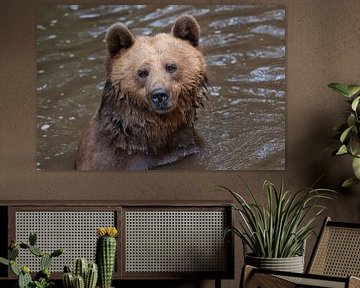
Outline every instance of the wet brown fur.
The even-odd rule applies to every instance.
[[[98,169],[105,170],[114,169],[145,170],[176,161],[186,156],[199,152],[202,144],[194,128],[194,123],[196,119],[196,109],[202,106],[207,83],[205,62],[201,52],[197,49],[200,32],[198,24],[192,16],[185,15],[178,18],[172,29],[172,34],[158,34],[152,37],[142,36],[134,39],[129,30],[121,24],[116,24],[110,27],[106,36],[106,41],[109,54],[106,63],[106,73],[107,79],[103,90],[101,105],[80,140],[76,157],[76,168],[82,170],[89,170]],[[167,113],[159,113],[151,106],[149,92],[160,87],[170,92],[169,102],[171,107]],[[176,72],[172,74],[166,73],[164,67],[169,63],[175,63],[177,68]],[[149,77],[145,80],[138,77],[138,69],[148,69]]]

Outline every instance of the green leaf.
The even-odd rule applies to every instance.
[[[353,111],[356,111],[357,106],[359,105],[360,97],[360,96],[356,97],[352,102],[351,107]]]
[[[29,243],[31,246],[35,246],[37,241],[37,234],[35,232],[31,232],[29,236]]]
[[[355,126],[356,122],[356,116],[352,113],[350,114],[349,115],[347,119],[347,123],[349,127],[354,126]]]
[[[51,263],[52,259],[51,255],[47,253],[44,253],[42,256],[40,266],[41,264],[41,269],[50,268]]]
[[[5,265],[9,265],[9,260],[2,257],[0,257],[0,263]]]
[[[8,253],[9,260],[16,260],[17,256],[18,258],[19,253],[19,249],[18,247],[20,246],[15,246],[15,247],[9,250]]]
[[[51,253],[51,257],[57,257],[63,254],[64,253],[64,249],[60,248],[62,249],[58,249]]]
[[[352,162],[352,166],[354,173],[356,177],[356,178],[360,180],[360,158],[354,157],[353,161]]]
[[[33,255],[40,257],[44,255],[44,251],[43,253],[37,246],[31,246],[30,245],[29,250]]]
[[[19,276],[20,272],[21,272],[20,268],[17,266],[15,261],[10,261],[10,267],[12,271],[15,275]]]
[[[223,186],[221,188],[232,194],[237,203],[232,206],[240,215],[240,229],[233,227],[226,229],[226,232],[232,232],[241,238],[246,247],[250,247],[254,255],[260,257],[289,257],[301,254],[303,243],[313,232],[314,228],[313,222],[323,213],[325,207],[316,204],[318,200],[329,199],[331,190],[307,188],[293,193],[284,190],[283,185],[278,189],[269,181],[265,181],[264,186],[267,196],[267,203],[263,206],[255,198],[249,187],[245,184],[246,192],[252,195],[251,202],[247,202],[241,195]],[[313,212],[311,218],[309,211]]]
[[[340,137],[341,144],[342,142],[343,144],[346,139],[350,131],[352,130],[353,126],[350,126],[352,127],[348,127],[345,131],[344,130]]]
[[[347,188],[353,185],[358,184],[360,183],[360,180],[354,177],[350,178],[343,182],[342,187]]]
[[[347,89],[351,96],[352,96],[360,92],[360,85],[349,85],[348,84]]]
[[[359,136],[355,134],[351,136],[347,147],[348,147],[349,152],[355,157],[360,157],[360,140]]]
[[[348,91],[347,86],[344,85],[340,83],[330,83],[332,84],[328,84],[328,87],[332,89],[338,93],[346,97],[350,98],[351,96],[350,92]]]
[[[29,247],[29,245],[25,243],[21,242],[20,244],[19,242],[19,247],[23,249],[28,249]]]
[[[343,155],[348,153],[348,149],[347,149],[346,145],[342,145],[338,150],[336,153],[336,155]]]

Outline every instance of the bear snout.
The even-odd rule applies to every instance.
[[[150,94],[151,103],[156,112],[161,113],[165,113],[170,111],[168,110],[171,110],[170,96],[167,90],[166,90],[162,88],[156,88],[158,89],[154,89]]]

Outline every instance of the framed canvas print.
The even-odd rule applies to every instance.
[[[285,53],[285,34],[286,28],[285,7],[277,5],[105,5],[90,6],[73,5],[46,5],[40,4],[37,12],[37,170],[149,170],[154,169],[179,170],[285,170],[285,92],[286,88]]]

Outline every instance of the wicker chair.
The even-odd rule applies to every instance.
[[[331,218],[326,218],[323,225],[305,274],[286,272],[281,272],[255,268],[248,265],[244,266],[241,279],[240,287],[245,288],[253,288],[298,287],[312,287],[351,288],[360,287],[360,224],[354,224],[331,221]]]

